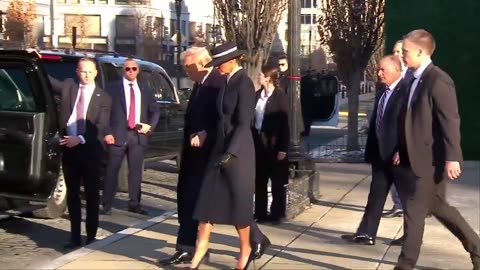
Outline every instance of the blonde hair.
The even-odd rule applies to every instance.
[[[212,60],[208,50],[204,47],[190,47],[184,52],[183,52],[181,56],[182,60],[183,60],[187,57],[193,57],[194,62],[204,66]]]
[[[436,47],[434,38],[432,34],[431,34],[427,31],[423,29],[419,29],[409,32],[403,39],[407,39],[415,44],[421,48],[429,55],[433,55],[434,52]]]

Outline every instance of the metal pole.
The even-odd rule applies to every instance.
[[[180,63],[182,43],[181,36],[181,8],[182,0],[175,0],[177,21],[176,20],[177,27],[176,31],[177,37],[176,36],[177,48],[177,89],[180,89],[180,85],[181,67],[181,63]]]
[[[56,1],[54,0],[50,0],[50,30],[51,34],[50,39],[50,44],[53,49],[54,46],[54,42],[55,24],[55,5]]]
[[[300,133],[298,120],[303,118],[299,117],[300,109],[300,103],[299,99],[301,74],[300,76],[300,45],[301,41],[300,37],[301,29],[300,18],[301,16],[300,1],[296,0],[289,0],[288,19],[288,26],[289,36],[288,45],[289,67],[289,85],[290,115],[289,119],[290,129],[290,136],[289,159],[291,161],[298,161],[303,159],[303,151],[301,145],[299,133]]]

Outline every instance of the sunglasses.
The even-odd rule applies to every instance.
[[[285,66],[285,63],[281,63],[281,64],[278,65],[280,66]]]
[[[126,67],[123,69],[127,72],[133,71],[134,72],[138,70],[138,68],[136,67]]]

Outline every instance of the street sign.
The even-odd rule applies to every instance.
[[[179,33],[175,33],[171,38],[172,42],[176,45],[178,45],[177,42],[177,34]],[[186,39],[186,38],[182,33],[180,37],[181,39],[181,43],[185,43]]]

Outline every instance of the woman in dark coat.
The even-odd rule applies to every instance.
[[[238,59],[242,54],[233,43],[227,43],[212,49],[212,56],[213,60],[205,66],[216,66],[221,73],[227,75],[227,84],[219,93],[217,104],[220,117],[217,132],[217,139],[211,155],[210,162],[201,189],[194,216],[200,223],[196,251],[191,265],[192,269],[198,266],[207,252],[210,234],[213,224],[223,224],[234,225],[238,232],[240,240],[240,254],[237,264],[237,269],[246,269],[253,258],[250,243],[250,225],[253,220],[253,202],[255,171],[255,158],[254,145],[250,127],[254,116],[254,86],[247,74],[238,64]]]
[[[286,200],[286,191],[285,186],[288,182],[288,163],[287,154],[289,142],[288,107],[288,98],[279,86],[278,79],[278,67],[273,65],[267,65],[262,68],[262,73],[258,76],[258,83],[263,87],[256,92],[255,120],[252,129],[255,146],[256,158],[255,201],[255,216],[258,222],[267,221],[271,221],[276,224],[285,216]],[[267,215],[267,189],[269,178],[271,182],[273,200],[270,209],[270,216]]]

